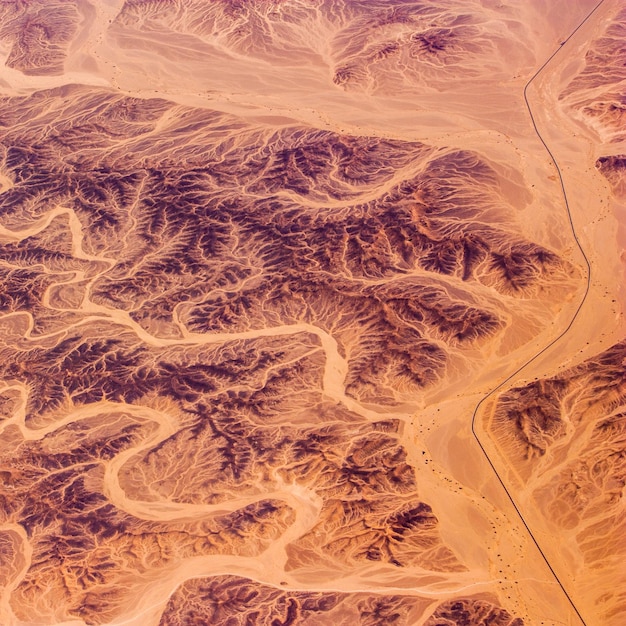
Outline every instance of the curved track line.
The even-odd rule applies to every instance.
[[[524,86],[523,95],[526,107],[530,116],[533,128],[538,138],[553,162],[558,174],[566,211],[570,227],[575,243],[583,258],[586,269],[586,283],[583,296],[569,323],[563,331],[554,339],[501,382],[479,401],[472,414],[471,427],[472,434],[528,533],[541,556],[581,622],[583,626],[587,624],[542,549],[489,455],[482,443],[476,431],[477,414],[484,403],[528,366],[562,339],[569,331],[578,317],[588,297],[591,283],[591,265],[578,237],[573,221],[568,198],[561,170],[556,159],[539,131],[527,96],[528,88],[566,44],[591,17],[606,0],[601,1],[593,8],[547,60],[540,67]]]

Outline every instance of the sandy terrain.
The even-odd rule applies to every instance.
[[[618,626],[626,620],[624,525],[626,367],[624,266],[626,259],[625,13],[618,0],[560,0],[505,3],[488,0],[318,0],[4,0],[0,13],[0,625],[317,625],[494,626],[549,625]]]

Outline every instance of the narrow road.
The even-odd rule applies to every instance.
[[[528,97],[528,89],[537,78],[544,72],[551,62],[563,49],[569,41],[580,29],[597,11],[606,0],[601,0],[597,4],[526,83],[523,94],[526,107],[528,111],[534,131],[554,164],[557,172],[569,224],[575,244],[584,261],[585,275],[585,288],[580,302],[567,326],[549,343],[505,379],[480,400],[474,409],[471,424],[472,434],[527,531],[529,536],[575,612],[583,626],[588,625],[578,608],[575,600],[568,591],[541,546],[510,491],[482,442],[476,428],[478,414],[483,405],[512,381],[525,369],[556,344],[569,332],[584,306],[588,297],[591,284],[592,268],[588,257],[579,239],[572,217],[568,196],[560,166],[538,128]]]

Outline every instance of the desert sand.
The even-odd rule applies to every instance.
[[[626,220],[626,12],[618,0],[535,0],[513,3],[481,0],[3,0],[0,8],[0,626],[180,625],[617,626],[626,622],[625,519],[626,384],[625,266]]]

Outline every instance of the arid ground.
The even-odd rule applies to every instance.
[[[620,626],[626,623],[626,280],[626,8],[615,0],[0,0],[0,626],[391,626]]]

